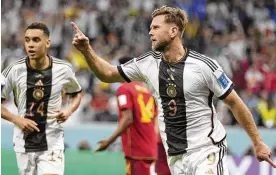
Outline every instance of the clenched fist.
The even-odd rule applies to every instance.
[[[72,43],[79,51],[83,53],[83,52],[87,51],[90,46],[89,44],[89,40],[88,37],[85,36],[80,30],[77,25],[73,22],[71,22],[72,25],[76,33],[73,39]]]

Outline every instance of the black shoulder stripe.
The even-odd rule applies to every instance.
[[[5,78],[7,77],[11,69],[15,66],[21,64],[25,62],[25,58],[23,58],[15,62],[10,65],[5,69],[4,70],[2,74]]]
[[[70,63],[63,61],[61,61],[53,60],[53,63],[57,64],[66,65],[74,72],[75,72],[74,69]]]
[[[137,61],[139,61],[151,55],[156,59],[160,59],[162,56],[162,54],[161,53],[157,53],[153,51],[150,51],[141,56],[137,58]]]
[[[153,56],[158,59],[160,58],[158,57],[162,57],[162,55],[159,51],[159,53],[152,51]]]
[[[137,61],[141,60],[151,55],[151,54],[152,53],[148,52],[143,55],[137,58]]]
[[[9,69],[16,65],[21,63],[25,61],[25,57],[24,59],[21,59],[16,61],[12,63],[6,68],[4,69],[3,73],[7,71]]]
[[[218,67],[215,62],[211,59],[201,54],[194,52],[196,51],[191,51],[191,54],[195,55],[193,56],[201,57],[201,58],[206,60],[216,68],[218,68]]]
[[[53,62],[57,63],[58,62],[59,63],[71,65],[69,62],[62,60],[57,59],[53,59]]]
[[[208,65],[208,66],[213,72],[217,69],[215,68],[207,61],[199,57],[194,56],[190,54],[190,55],[188,56],[201,61]]]
[[[58,60],[53,60],[53,62],[58,63],[64,64],[71,65],[69,62]]]

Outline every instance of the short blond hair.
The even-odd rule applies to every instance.
[[[168,23],[174,23],[179,27],[179,31],[181,35],[180,36],[182,37],[185,30],[186,26],[188,22],[188,18],[186,13],[185,11],[178,8],[170,7],[169,7],[165,5],[161,7],[154,10],[152,14],[152,18],[153,18],[159,15],[165,15],[165,22]]]

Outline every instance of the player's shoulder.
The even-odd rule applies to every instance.
[[[156,59],[161,59],[162,57],[162,53],[160,52],[153,51],[149,51],[147,52],[142,55],[138,57],[137,57],[136,61],[141,61],[147,59],[153,59],[151,58]]]
[[[218,68],[219,70],[219,66],[217,62],[217,61],[203,54],[201,54],[193,50],[189,49],[188,57],[187,61],[190,62],[191,62],[197,65],[202,69],[209,69],[213,71],[213,72],[217,70]]]
[[[6,78],[10,72],[12,72],[17,69],[23,66],[26,66],[26,57],[22,57],[12,63],[8,66],[2,71],[2,75]]]
[[[53,65],[60,67],[62,69],[69,69],[73,72],[74,72],[74,68],[73,68],[72,64],[65,60],[64,60],[51,56],[52,58]]]

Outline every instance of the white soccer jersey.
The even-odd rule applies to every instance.
[[[2,94],[2,90],[5,85],[5,78],[1,73],[1,92]]]
[[[159,126],[162,139],[167,152],[171,156],[181,154],[204,146],[218,143],[226,137],[226,133],[223,126],[217,118],[216,112],[212,100],[214,94],[222,100],[233,90],[233,83],[225,74],[222,69],[215,60],[209,58],[194,51],[187,49],[186,55],[182,60],[177,63],[169,63],[164,60],[161,53],[151,51],[120,66],[117,68],[123,78],[127,81],[143,81],[147,83],[151,91],[157,102],[159,110]]]
[[[31,152],[44,151],[50,149],[64,149],[64,138],[63,127],[53,118],[56,114],[56,111],[61,108],[62,100],[62,89],[64,89],[68,95],[72,95],[81,92],[81,88],[75,76],[75,74],[71,64],[65,61],[49,56],[51,65],[42,71],[34,69],[29,65],[28,58],[26,57],[19,60],[7,67],[2,73],[5,78],[5,85],[2,90],[1,98],[5,99],[9,97],[11,90],[14,96],[14,101],[18,109],[18,115],[35,121],[38,125],[40,132],[34,132],[27,134],[23,133],[16,125],[14,128],[13,140],[15,152]]]

